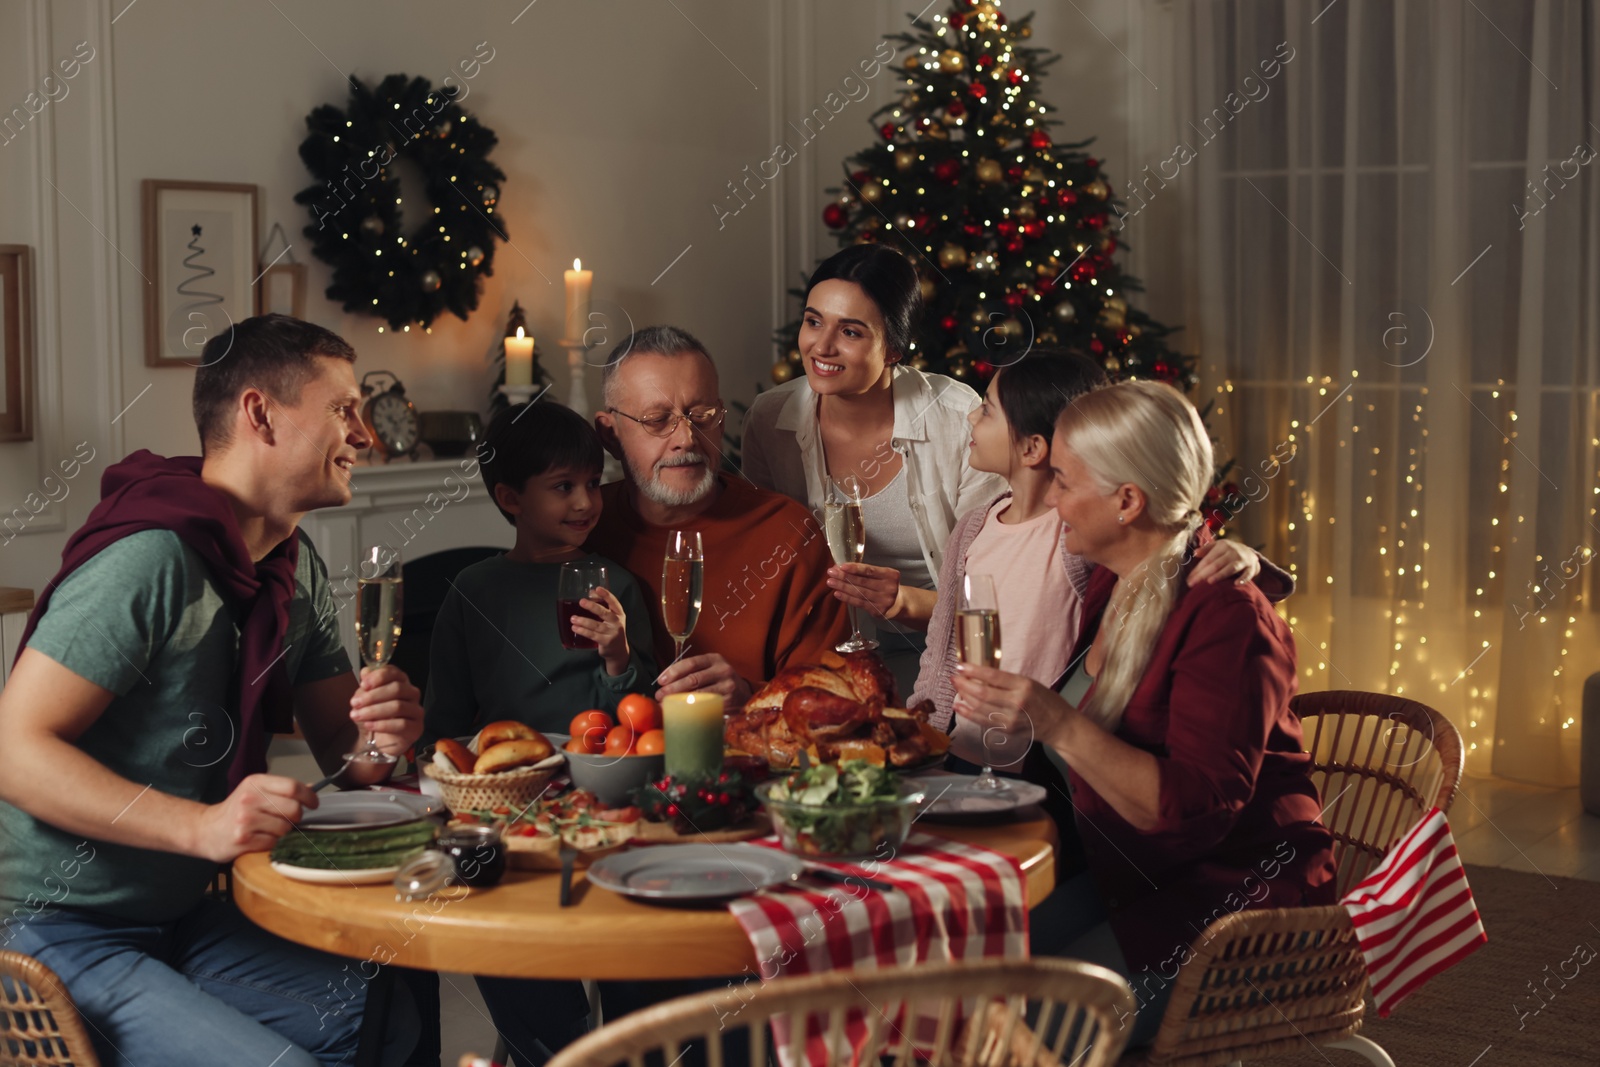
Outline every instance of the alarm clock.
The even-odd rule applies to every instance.
[[[362,410],[362,419],[376,449],[388,459],[409,455],[416,447],[420,439],[418,414],[416,408],[406,396],[404,386],[390,371],[372,371],[363,376],[360,393],[368,398]],[[386,375],[392,384],[386,389],[380,391],[368,381],[372,378]]]

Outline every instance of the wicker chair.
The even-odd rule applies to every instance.
[[[70,1065],[77,1067],[99,1067],[99,1062],[77,1010],[59,979],[50,969],[31,957],[0,949],[0,1062],[9,1067],[52,1067]]]
[[[1193,957],[1180,969],[1160,1029],[1151,1045],[1125,1056],[1121,1063],[1205,1067],[1295,1051],[1306,1045],[1349,1049],[1381,1067],[1394,1067],[1381,1046],[1358,1034],[1365,1012],[1366,966],[1344,907],[1337,906],[1243,911],[1217,919],[1191,947]],[[1325,805],[1323,821],[1334,835],[1340,896],[1364,877],[1433,806],[1448,811],[1458,788],[1464,754],[1459,733],[1440,713],[1418,702],[1382,694],[1334,691],[1297,695],[1290,704],[1301,718],[1317,784]]]
[[[646,1057],[671,1066],[698,1042],[710,1067],[722,1067],[727,1042],[743,1028],[751,1067],[768,1067],[766,1025],[774,1015],[814,1013],[824,1018],[830,1047],[840,1046],[847,1009],[866,1007],[867,1044],[857,1063],[876,1064],[882,1056],[895,1056],[895,1067],[1046,1067],[1107,1067],[1115,1063],[1131,1029],[1118,1023],[1133,1011],[1134,1001],[1126,983],[1111,971],[1090,964],[1054,959],[1025,961],[995,960],[872,971],[837,971],[685,996],[628,1015],[575,1041],[551,1060],[548,1067],[644,1067]],[[915,1049],[893,1021],[902,1005],[939,1020],[930,1043]],[[803,1026],[793,1026],[790,1062],[804,1065]],[[958,1033],[953,1023],[956,1007],[964,1000],[980,1006]],[[849,1062],[848,1050],[828,1064]],[[1031,1030],[1024,1017],[1043,1024]]]

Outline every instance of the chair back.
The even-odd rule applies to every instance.
[[[822,1067],[806,1054],[804,1021],[810,1016],[826,1039],[828,1066],[853,1062],[846,1034],[846,1014],[857,1008],[865,1020],[866,1039],[855,1062],[875,1065],[892,1056],[896,1067],[1106,1067],[1115,1063],[1130,1033],[1134,1000],[1125,982],[1113,972],[1095,965],[1057,959],[995,960],[801,976],[681,997],[625,1016],[570,1044],[551,1061],[548,1067],[638,1067],[694,1063],[720,1067],[728,1056],[747,1049],[749,1067],[768,1067],[766,1028],[775,1015],[792,1019],[784,1060],[793,1067]],[[907,1021],[921,1018],[937,1019],[931,1034]]]
[[[1442,714],[1419,702],[1392,695],[1350,691],[1303,693],[1291,699],[1291,707],[1302,719],[1305,747],[1312,757],[1312,777],[1320,791],[1324,807],[1322,820],[1334,837],[1340,896],[1359,883],[1399,840],[1434,806],[1448,812],[1459,785],[1464,757],[1459,731]]]
[[[1138,1054],[1141,1062],[1179,1067],[1205,1067],[1273,1056],[1349,1038],[1359,1030],[1364,1013],[1368,971],[1347,912],[1339,905],[1234,912],[1211,923],[1190,948],[1174,982],[1173,995],[1152,1046]],[[1334,835],[1340,896],[1359,881],[1434,806],[1448,811],[1460,781],[1463,757],[1459,733],[1440,713],[1418,702],[1384,694],[1334,691],[1300,694],[1290,704],[1302,720],[1304,742],[1324,805],[1323,822]]]
[[[60,979],[50,969],[31,957],[11,951],[0,950],[0,1062],[38,1067],[99,1067],[99,1062],[77,1010]]]

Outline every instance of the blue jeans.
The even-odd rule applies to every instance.
[[[10,948],[37,958],[59,976],[82,1015],[102,1065],[213,1067],[218,1064],[248,1064],[260,1067],[353,1067],[368,993],[361,963],[290,943],[252,924],[230,902],[208,899],[173,923],[137,923],[89,912],[64,909],[38,914],[14,925]]]

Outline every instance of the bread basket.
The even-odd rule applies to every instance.
[[[423,772],[439,784],[444,802],[455,813],[469,810],[488,811],[504,805],[518,811],[532,803],[565,763],[564,756],[559,751],[537,764],[493,773],[473,774],[441,769],[431,758],[423,764]]]

